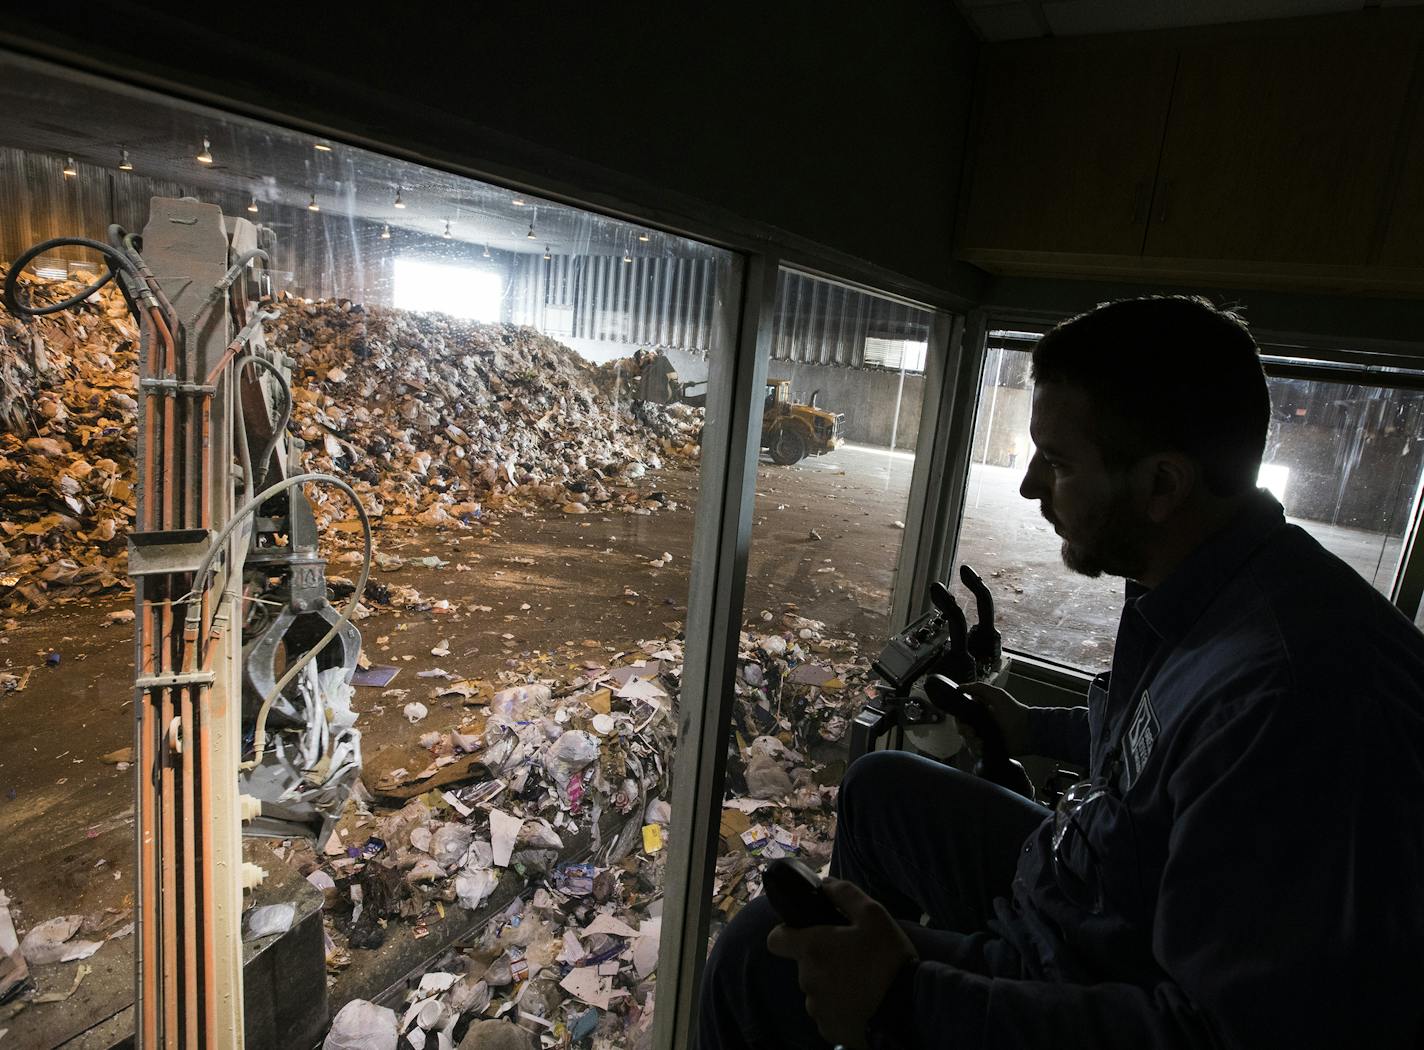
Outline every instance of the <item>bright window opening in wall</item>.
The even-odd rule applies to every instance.
[[[870,337],[865,340],[864,361],[866,365],[882,367],[888,369],[919,373],[924,371],[928,346],[927,342],[901,339],[889,339]]]
[[[1291,370],[1283,358],[1266,358],[1272,416],[1258,484],[1282,503],[1287,516],[1384,594],[1392,591],[1424,466],[1424,392],[1353,381],[1348,369],[1336,380],[1270,374],[1274,369]],[[999,594],[1005,647],[1085,670],[1102,670],[1109,664],[1122,605],[1123,581],[1113,577],[1088,578],[1072,573],[1062,565],[1059,540],[1034,503],[1017,492],[1034,449],[1028,432],[1033,387],[1030,365],[1034,333],[998,331],[990,335],[980,388],[958,559],[975,567]]]
[[[442,312],[454,317],[487,323],[500,322],[503,288],[499,273],[474,267],[443,264],[408,258],[399,258],[395,260],[394,305],[401,310]]]

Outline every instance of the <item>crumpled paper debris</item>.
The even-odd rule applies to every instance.
[[[21,943],[20,949],[29,965],[34,966],[85,959],[92,955],[102,946],[102,942],[78,941],[71,940],[83,922],[83,915],[58,916],[37,924],[28,931]]]

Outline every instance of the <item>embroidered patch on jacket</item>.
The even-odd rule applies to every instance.
[[[1160,733],[1160,724],[1151,703],[1148,691],[1144,690],[1138,705],[1133,714],[1122,743],[1123,779],[1122,789],[1127,790],[1134,784],[1148,761]]]

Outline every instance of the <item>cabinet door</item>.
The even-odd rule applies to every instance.
[[[1392,19],[1363,15],[1293,26],[1267,36],[1184,44],[1181,55],[1144,255],[1164,259],[1210,259],[1301,264],[1365,265],[1370,239],[1386,201],[1390,156],[1406,96],[1415,37]]]
[[[958,242],[961,256],[973,260],[980,249],[1135,256],[1141,249],[1152,180],[1165,127],[1175,59],[1172,49],[1115,46],[1058,40],[986,48],[981,57],[973,160]]]

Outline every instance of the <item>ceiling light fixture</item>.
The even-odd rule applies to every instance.
[[[451,232],[449,219],[445,222],[445,226],[443,235],[444,239],[451,239],[452,235]]]
[[[536,235],[532,221],[526,235],[526,239],[532,240],[536,239]]]
[[[207,165],[213,164],[214,160],[210,150],[210,141],[206,136],[203,140],[203,150],[196,156],[196,160],[200,163]]]
[[[329,145],[321,143],[315,143],[314,147],[317,151],[326,152],[332,152],[332,147]]]
[[[258,205],[254,195],[251,199],[250,203],[247,207],[247,211],[254,214],[258,212]]]
[[[398,209],[404,209],[406,206],[401,197],[401,187],[396,187],[396,193],[393,206]]]
[[[546,245],[543,258],[546,262],[552,258],[549,246]]]
[[[626,264],[633,262],[631,255],[626,248],[622,258],[622,262]]]
[[[650,241],[650,235],[645,232],[641,232],[638,236],[638,240],[645,243]]]
[[[320,208],[315,199],[314,192],[310,197],[307,207],[308,210],[314,212],[319,212]]]
[[[513,206],[522,207],[526,205],[526,201],[520,195],[516,195],[511,202]]]
[[[73,156],[67,156],[63,171],[63,175],[67,177],[75,177],[78,173]]]
[[[384,225],[379,239],[387,240],[391,239],[390,229],[388,225]]]
[[[130,160],[127,148],[121,148],[121,162],[118,167],[118,170],[127,171],[132,171],[134,167]]]
[[[487,259],[491,258],[491,253],[488,244],[485,244],[483,251],[483,258]]]

